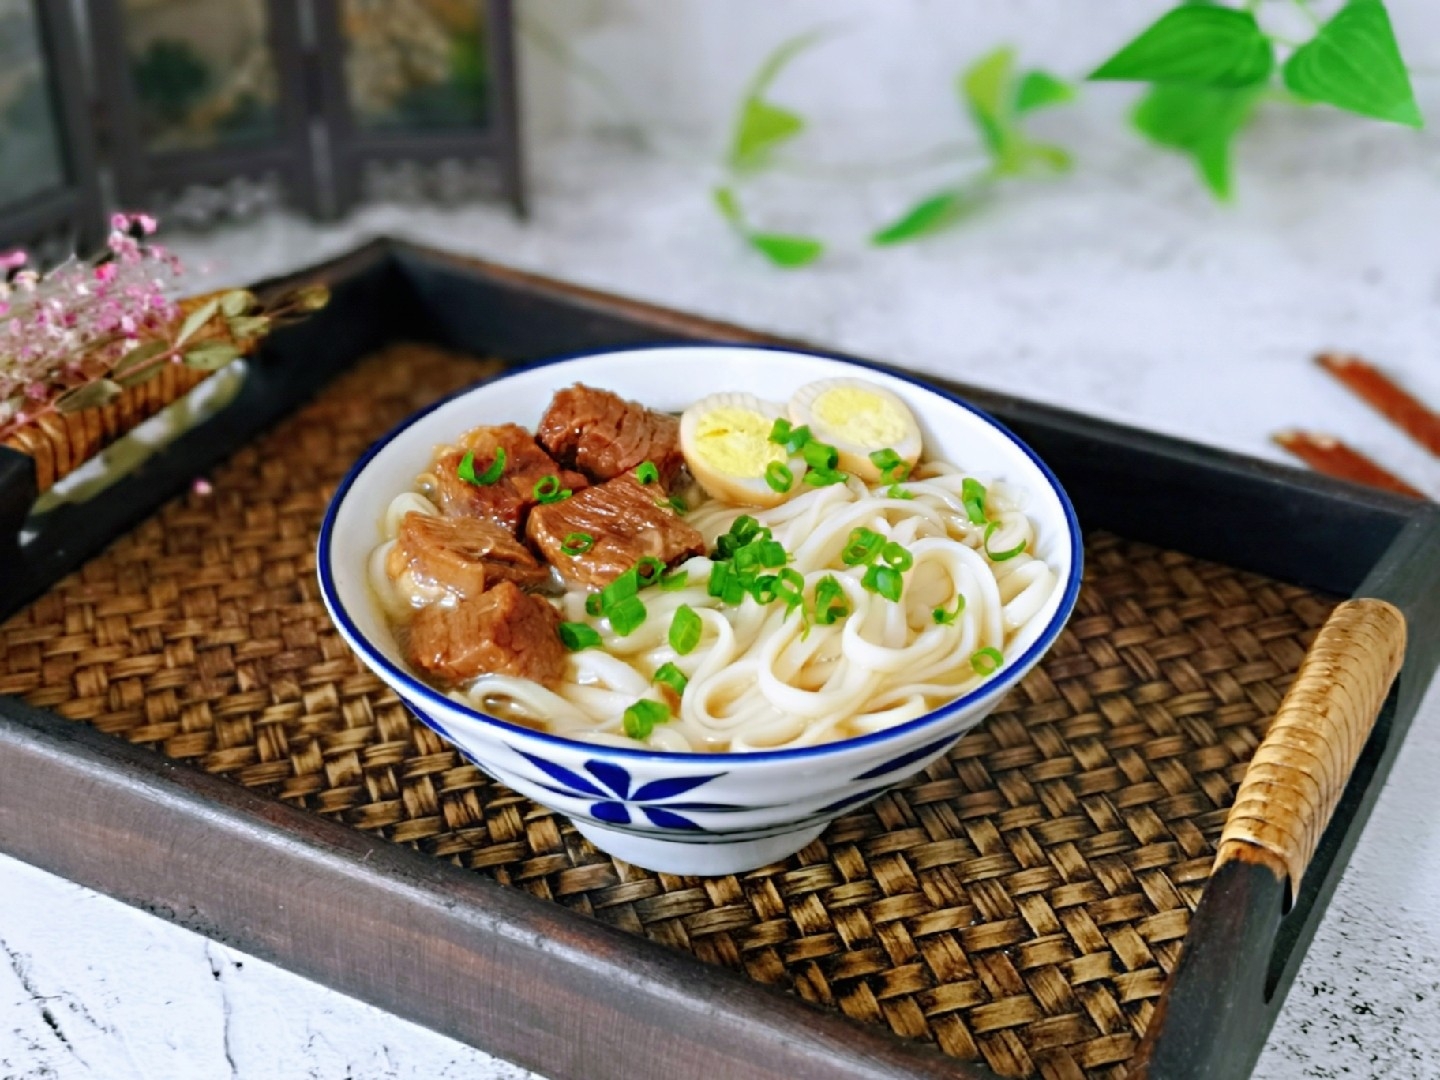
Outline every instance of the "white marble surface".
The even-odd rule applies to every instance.
[[[834,252],[810,271],[774,272],[734,241],[709,210],[705,150],[716,133],[693,121],[716,110],[728,57],[773,40],[826,14],[854,22],[862,4],[727,4],[728,18],[694,0],[679,4],[706,32],[650,0],[588,0],[566,6],[527,4],[623,77],[622,90],[655,111],[663,154],[638,155],[613,142],[573,135],[606,119],[575,81],[529,55],[538,130],[549,135],[535,159],[535,219],[521,226],[496,209],[370,208],[342,227],[321,229],[283,215],[179,244],[216,281],[245,281],[341,251],[369,234],[396,234],[1258,455],[1283,459],[1267,438],[1277,428],[1301,424],[1334,431],[1439,497],[1440,466],[1336,387],[1309,360],[1319,347],[1353,349],[1383,363],[1428,400],[1440,398],[1440,138],[1357,123],[1323,112],[1267,117],[1243,145],[1238,206],[1218,208],[1200,194],[1185,165],[1142,148],[1117,130],[1124,93],[1099,92],[1052,130],[1083,150],[1081,170],[1060,184],[1024,186],[951,235],[911,248],[873,253],[860,240],[874,224],[941,180],[943,171],[861,184],[781,178],[756,188],[750,205],[768,226],[821,232]],[[148,1077],[519,1077],[513,1067],[9,859],[0,858],[0,1077],[102,1080]],[[1282,1012],[1255,1074],[1262,1078],[1440,1077],[1440,845],[1431,798],[1440,763],[1440,690],[1428,697]],[[982,6],[896,1],[872,51],[882,84],[920,94],[930,73],[978,51],[925,33],[945,9],[974,22]],[[939,122],[948,98],[894,123],[855,89],[827,117],[853,158],[872,158]],[[1028,32],[1048,60],[1074,68],[1092,40],[1117,36],[1101,17],[1068,34],[1037,17],[1060,9],[1048,0],[1016,0],[982,41]],[[1440,20],[1425,0],[1391,4],[1405,37],[1440,52]],[[634,45],[637,26],[667,43],[668,64]],[[786,89],[813,96],[826,68],[818,61]],[[1117,25],[1158,5],[1123,0],[1105,17]],[[1421,80],[1422,106],[1440,118],[1440,79]],[[842,37],[836,64],[853,72],[855,43]],[[668,87],[663,76],[676,68],[709,76]]]

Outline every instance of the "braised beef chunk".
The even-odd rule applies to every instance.
[[[445,514],[484,518],[497,522],[518,535],[526,510],[536,502],[533,492],[535,484],[548,475],[558,475],[562,487],[577,490],[589,484],[584,475],[560,467],[522,426],[509,424],[473,429],[460,438],[455,446],[442,449],[431,469],[436,478],[435,500]],[[501,477],[496,482],[486,485],[473,484],[459,476],[458,469],[467,452],[473,454],[472,468],[476,476],[482,475],[495,459],[497,451],[503,448],[507,457]]]
[[[679,419],[626,400],[613,393],[577,384],[556,394],[537,428],[537,439],[557,460],[580,469],[596,480],[609,480],[649,460],[655,463],[662,483],[669,485],[684,462],[679,440]]]
[[[536,506],[529,515],[525,535],[570,584],[603,587],[645,556],[657,557],[667,564],[705,551],[703,535],[683,521],[667,506],[657,505],[657,485],[643,485],[629,472],[576,493],[573,497],[552,504]],[[563,550],[574,533],[587,535],[593,541],[586,552],[572,557]],[[583,539],[569,543],[572,549],[584,545]]]
[[[443,588],[461,598],[480,596],[489,585],[506,579],[528,589],[543,586],[550,580],[549,569],[539,563],[527,547],[502,525],[488,519],[467,517],[441,517],[412,511],[403,517],[395,544],[386,561],[386,571],[393,580],[408,570],[419,585]]]
[[[504,581],[478,597],[461,600],[453,607],[432,604],[418,611],[409,625],[408,651],[413,665],[445,683],[463,682],[482,674],[505,674],[553,685],[563,678],[568,654],[558,635],[560,618],[553,607],[542,598],[522,591],[514,582]]]

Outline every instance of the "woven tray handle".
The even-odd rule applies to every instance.
[[[1395,606],[1376,599],[1357,599],[1340,604],[1319,632],[1243,778],[1222,832],[1216,865],[1266,852],[1278,860],[1288,878],[1289,900],[1293,903],[1305,871],[1343,791],[1402,662],[1406,640],[1405,618]]]

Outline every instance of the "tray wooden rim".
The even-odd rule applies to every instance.
[[[557,1077],[693,1075],[719,1068],[725,1076],[990,1076],[984,1066],[966,1065],[670,951],[338,824],[328,822],[64,720],[0,698],[0,849],[435,1028]],[[1275,1009],[1265,1007],[1288,983],[1372,804],[1440,650],[1434,635],[1411,652],[1420,677],[1402,680],[1399,703],[1355,775],[1321,851],[1299,922],[1248,906],[1217,912],[1240,919],[1239,936],[1265,945],[1280,938],[1278,961],[1266,954],[1240,972],[1211,956],[1212,969],[1259,1000],[1264,1023],[1245,1032],[1257,1054]],[[1363,583],[1367,593],[1412,600],[1416,559],[1440,564],[1440,512],[1409,500],[991,393],[961,389],[982,407],[1073,426],[1224,474],[1254,476],[1399,523],[1399,535]],[[332,908],[284,908],[300,878],[275,891],[245,875],[221,889],[198,861],[169,859],[174,839],[120,859],[117,835],[142,838],[177,822],[203,837],[221,831],[245,850],[279,861],[364,919],[363,898],[429,919],[429,946],[388,953],[369,973],[349,960]],[[385,263],[440,267],[680,337],[798,344],[488,264],[383,240],[294,277],[338,281]],[[1173,1036],[1148,1049],[1157,1062],[1211,1028],[1182,1020]],[[489,981],[488,1008],[457,1009],[445,987],[473,990],[477,973]],[[543,1026],[525,1012],[553,1008],[563,1000],[574,1006],[570,1019]],[[1257,895],[1267,884],[1249,868],[1237,868],[1235,891]],[[625,1051],[608,1061],[577,1051],[591,1037]],[[516,971],[540,963],[548,975],[516,984]],[[1440,597],[1431,597],[1427,611],[1440,622]],[[638,1073],[633,1064],[642,1054],[652,1069]],[[688,1024],[688,1041],[668,1034]],[[396,983],[424,991],[407,998]]]

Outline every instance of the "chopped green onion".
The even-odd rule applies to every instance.
[[[762,566],[772,569],[784,566],[788,560],[788,556],[783,545],[777,541],[771,540],[765,540],[760,542],[758,549],[759,559]]]
[[[600,645],[602,641],[601,635],[587,624],[575,622],[562,622],[559,626],[559,635],[562,642],[568,650],[573,652]]]
[[[751,516],[742,514],[734,520],[728,534],[732,536],[740,543],[744,544],[759,535],[763,528],[757,520]]]
[[[712,564],[710,576],[707,585],[708,595],[719,598],[723,596],[726,582],[731,572],[729,562],[717,561]]]
[[[883,472],[891,470],[896,466],[903,463],[903,458],[892,448],[885,448],[871,452],[868,456],[870,461]]]
[[[964,594],[957,594],[954,606],[948,610],[942,606],[934,608],[932,614],[935,623],[942,625],[952,625],[965,609],[966,601]]]
[[[635,567],[631,567],[600,590],[600,605],[602,612],[608,613],[612,607],[628,598],[636,596],[639,588],[639,575]]]
[[[977,674],[984,675],[994,674],[1004,662],[1003,654],[998,650],[992,647],[985,647],[975,652],[971,658],[971,666]]]
[[[769,438],[770,442],[783,446],[787,453],[792,455],[801,451],[811,440],[811,433],[809,427],[802,425],[794,428],[788,420],[777,419],[772,428]]]
[[[1027,543],[1023,538],[1016,547],[998,553],[990,550],[989,543],[990,538],[1001,526],[1000,521],[991,521],[986,527],[983,538],[983,547],[986,555],[994,562],[1002,562],[1014,558],[1025,550]]]
[[[658,702],[643,699],[637,701],[626,709],[623,715],[623,725],[625,734],[633,739],[642,740],[648,739],[656,726],[670,720],[670,710],[664,705]]]
[[[767,465],[764,476],[767,484],[776,493],[787,493],[794,484],[794,473],[786,464],[779,462],[772,462]]]
[[[656,671],[652,681],[663,684],[674,690],[677,695],[682,695],[688,683],[688,679],[678,667],[672,662],[666,662]]]
[[[848,598],[843,588],[834,576],[826,575],[817,583],[814,602],[815,620],[819,625],[830,625],[849,614]]]
[[[635,470],[635,475],[637,479],[642,485],[646,485],[657,482],[660,478],[658,468],[653,461],[648,460],[641,463]]]
[[[880,483],[894,483],[905,480],[909,476],[910,466],[893,448],[886,448],[871,453],[868,458],[881,472]]]
[[[497,447],[493,461],[483,473],[477,475],[474,470],[474,453],[468,450],[457,467],[457,474],[460,479],[475,486],[490,486],[500,479],[506,464],[506,450],[502,447]]]
[[[647,613],[644,603],[636,596],[631,596],[608,608],[605,613],[618,636],[626,637],[646,621]]]
[[[823,471],[835,471],[838,464],[838,452],[834,446],[814,441],[810,441],[803,447],[801,453],[804,460],[812,469]]]
[[[587,595],[585,601],[585,610],[587,614],[593,617],[598,617],[602,614],[603,604],[603,598],[599,592]]]
[[[565,537],[560,549],[562,553],[573,558],[587,553],[593,546],[595,542],[594,537],[584,532],[571,532]]]
[[[900,487],[898,483],[892,483],[886,493],[888,498],[911,500],[915,498],[914,494]]]
[[[892,541],[885,544],[880,553],[881,557],[885,562],[898,571],[903,572],[911,568],[914,561],[912,554],[905,548],[897,542]]]
[[[688,655],[700,643],[703,627],[702,620],[690,606],[681,604],[677,609],[668,632],[668,642],[679,655]]]
[[[844,482],[847,478],[847,474],[837,470],[814,468],[805,473],[804,482],[812,486],[822,487]]]
[[[688,570],[681,569],[677,571],[661,574],[659,581],[659,586],[662,591],[676,591],[685,587],[688,579]]]
[[[862,579],[862,584],[865,589],[893,602],[898,602],[902,596],[903,580],[900,572],[892,567],[877,563],[868,567]]]
[[[782,600],[786,604],[787,613],[803,603],[803,591],[805,584],[803,575],[793,568],[785,567],[777,576],[777,580],[774,587],[776,599]]]
[[[972,478],[966,477],[962,483],[962,503],[971,522],[976,525],[985,524],[987,520],[986,513],[986,487]]]
[[[735,568],[741,570],[747,570],[752,569],[760,565],[760,554],[759,545],[752,543],[738,549],[733,556],[732,563]]]
[[[739,574],[731,573],[726,577],[721,594],[722,603],[732,606],[738,606],[742,604],[745,597],[748,593],[747,578]]]
[[[892,484],[905,480],[910,476],[911,466],[891,447],[870,453],[869,460],[881,471],[880,482]]]
[[[857,527],[851,531],[841,555],[842,562],[848,566],[852,566],[868,564],[879,554],[885,543],[884,537],[875,531],[862,527]]]
[[[662,503],[656,504],[667,506],[681,516],[685,515],[688,511],[689,507],[685,500],[677,494],[670,497]]]
[[[571,489],[562,488],[560,478],[553,474],[548,474],[534,484],[531,495],[539,502],[543,504],[550,504],[570,497],[572,493]]]
[[[657,557],[651,556],[643,556],[633,567],[636,574],[638,587],[645,587],[657,582],[660,574],[665,570],[665,563]]]
[[[759,605],[766,605],[774,601],[777,597],[776,587],[779,580],[778,575],[759,575],[750,586],[749,593]]]

